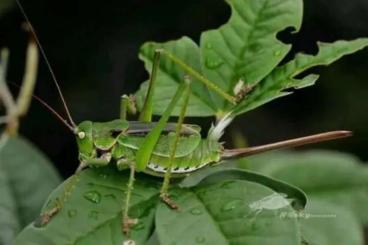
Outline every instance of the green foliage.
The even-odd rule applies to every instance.
[[[282,244],[299,245],[305,242],[327,245],[340,243],[357,245],[362,243],[362,234],[359,230],[359,225],[368,223],[368,212],[365,206],[368,196],[366,192],[368,170],[349,157],[322,153],[303,154],[266,155],[248,160],[249,164],[239,164],[239,168],[249,168],[253,170],[222,168],[206,169],[193,175],[174,185],[170,192],[173,201],[179,205],[179,210],[172,210],[162,203],[159,198],[161,179],[139,175],[134,188],[129,216],[138,219],[138,223],[132,227],[131,237],[127,237],[122,233],[121,220],[128,176],[126,171],[119,172],[115,167],[88,169],[70,178],[53,192],[44,206],[43,211],[53,209],[61,197],[63,208],[44,226],[40,228],[41,221],[30,223],[16,239],[16,245],[46,244],[53,245],[69,244],[82,245],[100,244],[113,245],[132,239],[138,244],[145,244],[153,235],[161,245],[184,244]],[[141,48],[140,59],[144,61],[146,69],[150,72],[155,50],[161,48],[177,57],[214,83],[222,90],[237,97],[244,93],[238,105],[232,105],[197,81],[193,83],[187,116],[216,116],[220,118],[227,112],[239,115],[277,98],[290,94],[290,89],[298,89],[312,85],[319,77],[315,74],[299,77],[303,72],[315,66],[330,64],[344,55],[350,54],[368,46],[368,39],[319,44],[319,51],[316,55],[298,54],[292,60],[280,65],[292,47],[277,39],[277,34],[289,27],[299,31],[302,18],[302,0],[228,0],[232,13],[230,20],[220,28],[205,32],[200,36],[200,46],[187,37],[164,43],[146,43]],[[16,163],[7,165],[9,174],[0,176],[4,188],[0,189],[8,198],[2,202],[5,209],[9,210],[8,217],[18,216],[19,223],[3,222],[11,230],[3,236],[10,237],[20,226],[34,218],[39,209],[37,201],[44,200],[35,190],[43,194],[49,191],[41,188],[52,185],[57,177],[51,172],[37,176],[37,187],[28,179],[35,174],[30,163],[26,172],[21,171],[25,162],[38,162],[27,148],[15,140],[15,146],[3,151],[1,163],[15,158]],[[168,106],[173,94],[183,81],[185,73],[182,68],[164,56],[161,61],[157,78],[157,91],[153,98],[154,114],[161,115]],[[138,109],[142,108],[148,85],[146,81],[136,94]],[[323,214],[337,214],[334,219],[306,219],[304,215]],[[309,195],[311,202],[303,214],[307,199],[305,193]],[[182,100],[172,114],[178,115]],[[345,233],[341,233],[342,225],[349,225]],[[149,160],[151,150],[142,154]],[[18,208],[12,209],[15,202]]]
[[[168,233],[168,229],[185,229],[188,234],[196,234],[197,242],[207,244],[217,237],[221,237],[227,241],[234,240],[232,230],[235,224],[240,228],[235,233],[249,233],[248,229],[252,228],[254,234],[264,236],[261,241],[273,238],[276,233],[283,232],[276,237],[280,244],[285,244],[286,240],[292,244],[298,244],[299,236],[296,219],[282,220],[277,217],[281,211],[294,212],[293,207],[289,204],[296,200],[298,204],[305,202],[303,193],[294,194],[299,191],[293,187],[272,179],[266,181],[267,177],[240,170],[237,174],[235,169],[231,175],[221,176],[221,181],[213,181],[209,180],[217,173],[203,173],[199,181],[187,180],[186,185],[191,187],[178,186],[172,189],[171,193],[174,200],[180,207],[180,211],[175,211],[162,204],[158,196],[161,180],[141,175],[136,180],[131,207],[131,216],[139,219],[139,223],[133,227],[130,239],[134,239],[138,244],[142,244],[150,237],[152,228],[156,228],[161,245],[172,244],[172,239],[178,239],[172,232]],[[73,182],[77,183],[60,212],[53,218],[51,222],[41,229],[34,223],[28,226],[17,238],[16,244],[81,244],[119,244],[126,239],[121,230],[121,211],[128,177],[127,172],[119,172],[113,167],[85,170],[77,177],[71,177],[51,195],[44,210],[48,210],[54,203],[66,186]],[[276,196],[283,201],[283,206],[274,210],[261,210],[249,205],[277,193],[274,190],[281,186],[285,189],[285,193],[293,193],[287,198],[281,195]],[[238,219],[239,215],[251,217],[249,219]],[[252,235],[240,239],[251,241]],[[222,229],[226,233],[219,233],[218,226]],[[269,229],[274,229],[272,233],[266,234]],[[193,226],[194,222],[202,226]],[[265,181],[269,183],[269,186],[264,185]],[[171,221],[177,225],[169,224]],[[204,237],[199,237],[201,233]],[[188,240],[188,245],[192,242]]]
[[[50,193],[60,182],[60,178],[50,163],[41,152],[25,140],[21,138],[10,138],[0,150],[0,179],[1,183],[0,190],[1,191],[0,212],[5,215],[0,215],[0,222],[1,226],[0,233],[0,244],[9,244],[11,240],[18,231],[38,216],[44,201]]]
[[[140,58],[144,61],[147,71],[151,72],[154,50],[162,48],[176,55],[189,65],[216,84],[224,91],[233,95],[234,89],[239,82],[243,85],[243,90],[251,90],[237,106],[231,105],[222,98],[210,91],[198,81],[194,81],[187,116],[221,116],[228,112],[232,112],[237,115],[248,111],[277,98],[290,94],[284,90],[302,88],[312,85],[318,79],[318,75],[313,74],[297,80],[295,76],[312,67],[329,64],[345,55],[350,54],[368,46],[368,39],[360,39],[353,41],[343,41],[332,43],[319,43],[320,51],[317,55],[297,54],[294,59],[283,65],[277,66],[285,57],[291,49],[291,45],[285,44],[277,39],[277,33],[289,27],[299,30],[302,18],[302,0],[228,0],[227,3],[231,6],[232,12],[230,20],[220,28],[202,33],[199,46],[187,37],[165,43],[159,43],[149,42],[143,45],[140,52]],[[158,74],[157,89],[161,92],[154,95],[154,113],[161,115],[168,104],[172,93],[183,80],[184,71],[170,60],[163,57]],[[148,84],[145,82],[137,93],[138,108],[142,107]],[[178,114],[179,108],[177,108],[174,114]]]
[[[336,217],[302,219],[301,222],[305,226],[306,234],[305,235],[312,244],[362,244],[362,231],[358,224],[367,225],[367,220],[368,208],[366,204],[368,201],[368,169],[354,157],[346,154],[324,151],[312,151],[304,153],[272,153],[248,158],[246,163],[239,161],[239,165],[244,168],[253,170],[287,182],[297,186],[307,193],[309,201],[306,212],[307,213],[327,215],[335,215]],[[340,234],[343,226],[344,233]],[[345,243],[340,242],[346,239]],[[315,242],[319,240],[321,243]],[[336,243],[339,239],[340,243]]]

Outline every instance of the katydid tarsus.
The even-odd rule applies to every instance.
[[[122,96],[120,118],[107,122],[100,122],[84,121],[77,125],[73,121],[50,64],[31,24],[21,5],[18,0],[18,4],[33,32],[42,54],[51,73],[68,116],[68,120],[60,119],[75,134],[78,146],[80,164],[74,176],[77,180],[79,172],[88,167],[99,167],[114,163],[120,171],[130,169],[130,177],[127,184],[126,195],[122,208],[123,217],[122,224],[124,233],[129,233],[129,227],[136,222],[129,217],[129,210],[130,198],[134,188],[135,172],[143,172],[151,175],[164,177],[160,195],[161,199],[172,208],[178,207],[169,197],[169,185],[171,177],[179,177],[187,175],[199,169],[219,163],[224,160],[231,158],[244,157],[271,150],[292,147],[351,136],[351,131],[335,131],[254,147],[227,150],[220,141],[225,128],[235,116],[230,111],[217,121],[215,125],[210,129],[206,138],[201,137],[199,125],[183,124],[191,91],[190,86],[191,82],[201,82],[212,92],[234,104],[240,99],[244,99],[245,93],[241,96],[227,94],[216,85],[196,71],[173,54],[163,49],[157,49],[155,53],[149,85],[144,104],[140,112],[138,121],[127,121],[127,113],[135,110],[134,100],[129,96]],[[156,76],[159,71],[160,58],[168,59],[183,69],[187,75],[182,78],[183,82],[179,85],[166,109],[158,122],[152,122],[153,106],[153,95],[156,89]],[[55,208],[43,213],[43,223],[46,224],[62,207],[71,189],[67,187]],[[181,110],[176,123],[168,123],[173,111],[181,99]],[[47,108],[59,118],[63,118],[46,104]]]

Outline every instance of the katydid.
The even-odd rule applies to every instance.
[[[161,199],[172,208],[177,208],[176,204],[171,200],[168,191],[171,177],[181,177],[208,166],[213,165],[230,158],[244,157],[271,150],[297,146],[340,138],[351,136],[350,131],[334,131],[280,142],[261,146],[228,150],[224,148],[220,140],[225,128],[235,116],[230,112],[220,120],[210,129],[206,138],[201,137],[201,129],[198,125],[184,124],[184,120],[191,91],[190,86],[192,82],[202,82],[210,91],[235,104],[247,94],[240,96],[227,94],[211,81],[200,74],[173,54],[163,49],[156,50],[148,89],[143,107],[140,112],[139,121],[127,121],[127,112],[134,112],[135,107],[134,102],[129,96],[122,96],[120,118],[107,122],[100,122],[84,121],[77,125],[73,121],[50,64],[31,24],[30,25],[42,54],[51,73],[68,116],[68,120],[63,119],[59,114],[43,102],[76,136],[78,146],[80,163],[75,176],[86,167],[99,167],[114,163],[119,170],[129,169],[130,173],[125,200],[122,206],[123,218],[122,223],[124,232],[129,234],[129,227],[136,222],[129,217],[130,196],[133,190],[135,172],[143,172],[150,175],[159,176],[164,178],[160,195]],[[166,59],[170,59],[174,64],[182,68],[188,76],[182,78],[183,82],[179,85],[166,109],[158,122],[152,122],[153,107],[153,96],[156,86],[156,76],[159,69],[161,56]],[[61,209],[63,204],[67,199],[67,194],[64,193],[59,204],[53,209],[43,214],[43,220],[45,224]],[[170,123],[169,120],[180,99],[183,101],[180,113],[176,123]],[[30,23],[21,5],[18,0],[18,4],[28,23]]]

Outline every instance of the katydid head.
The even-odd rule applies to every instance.
[[[76,139],[78,147],[81,160],[85,158],[89,158],[94,156],[95,152],[93,141],[93,123],[90,121],[84,121],[78,125],[75,129],[74,132],[76,136]]]

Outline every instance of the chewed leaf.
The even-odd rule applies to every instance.
[[[363,38],[350,41],[339,41],[332,43],[319,43],[319,51],[317,55],[299,54],[296,55],[295,59],[281,66],[276,68],[245,98],[243,102],[238,105],[234,110],[236,114],[244,113],[262,105],[274,99],[284,96],[286,89],[294,88],[296,89],[311,85],[319,78],[315,75],[311,75],[301,79],[295,79],[295,77],[310,68],[322,65],[328,65],[346,55],[351,54],[368,46],[368,39]]]
[[[274,69],[290,50],[291,45],[285,44],[277,39],[277,33],[289,27],[298,31],[301,25],[302,20],[303,2],[300,0],[259,0],[255,1],[243,0],[227,0],[226,2],[231,6],[232,14],[230,20],[224,25],[217,29],[202,33],[200,45],[201,49],[201,63],[203,73],[211,80],[216,83],[228,93],[232,93],[235,86],[239,80],[244,81],[245,85],[252,87],[259,82]],[[222,109],[224,100],[217,98],[217,105],[218,109]]]
[[[268,188],[259,184],[240,180],[229,180],[210,184],[202,185],[188,189],[176,189],[174,199],[181,208],[179,212],[168,208],[165,204],[159,204],[156,214],[156,231],[161,245],[169,245],[179,241],[181,245],[204,244],[220,245],[227,244],[248,244],[297,245],[301,244],[299,233],[299,229],[296,218],[284,219],[280,219],[280,214],[284,212],[289,213],[294,213],[292,207],[288,204],[288,200],[279,195]]]
[[[277,33],[289,27],[299,30],[302,18],[302,0],[259,0],[255,1],[243,0],[230,0],[226,2],[231,6],[232,14],[229,22],[218,29],[209,31],[202,34],[199,48],[191,39],[185,37],[178,40],[162,44],[156,43],[147,43],[141,48],[140,57],[145,63],[147,71],[151,72],[154,50],[158,48],[164,48],[175,55],[198,72],[209,79],[228,94],[233,95],[234,86],[242,79],[246,85],[255,85],[260,81],[283,59],[290,49],[290,45],[284,44],[276,38]],[[157,88],[154,98],[154,113],[160,115],[167,106],[178,83],[183,82],[184,71],[163,55],[161,62],[160,69],[157,80]],[[186,116],[212,116],[227,110],[229,106],[221,96],[210,91],[198,81],[193,81],[192,86],[192,94]],[[137,94],[138,108],[141,108],[147,89],[146,83]],[[179,109],[176,109],[174,115],[178,115]]]

